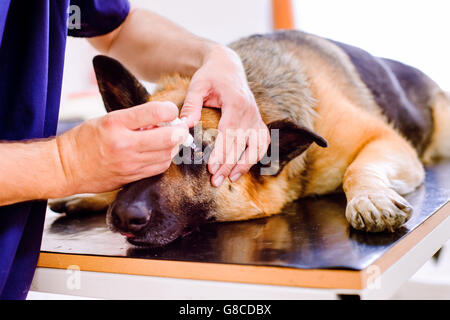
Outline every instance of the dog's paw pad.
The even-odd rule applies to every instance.
[[[377,232],[388,231],[393,232],[404,224],[411,217],[413,210],[410,204],[402,197],[395,192],[388,189],[385,193],[379,191],[371,193],[360,194],[351,199],[347,205],[346,212],[347,219],[353,228],[370,232]]]

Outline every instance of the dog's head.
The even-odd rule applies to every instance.
[[[153,246],[164,245],[194,230],[203,223],[214,221],[228,221],[243,220],[270,215],[279,212],[288,200],[287,192],[289,187],[286,178],[280,172],[289,161],[298,156],[314,142],[322,146],[326,146],[326,141],[315,133],[284,119],[267,123],[269,128],[278,130],[278,138],[275,145],[273,139],[269,150],[275,150],[278,156],[275,162],[267,165],[275,165],[272,175],[261,175],[262,164],[258,163],[249,172],[234,183],[226,181],[218,188],[213,187],[210,182],[211,177],[207,167],[208,156],[213,147],[220,115],[220,110],[203,107],[201,121],[190,131],[194,135],[196,148],[180,147],[180,152],[167,171],[159,175],[131,183],[123,187],[108,210],[107,220],[112,229],[126,235],[129,242],[136,245]],[[116,60],[103,56],[96,56],[93,62],[100,91],[107,111],[112,112],[118,109],[127,108],[150,101],[172,101],[181,108],[190,80],[177,76],[168,78],[152,97],[135,77]]]

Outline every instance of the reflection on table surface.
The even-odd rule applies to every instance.
[[[360,270],[365,268],[382,255],[394,244],[438,210],[450,199],[450,161],[427,168],[426,182],[414,192],[406,196],[415,209],[413,216],[404,227],[395,233],[369,234],[353,230],[349,226],[344,216],[346,201],[343,194],[313,198],[301,199],[287,206],[282,214],[267,218],[243,222],[215,223],[203,226],[197,231],[162,248],[145,248],[133,247],[119,234],[110,232],[105,223],[105,214],[90,214],[74,218],[48,211],[43,238],[42,251],[51,252],[111,256],[122,256],[147,259],[157,259],[202,262],[210,262],[275,266],[301,268],[346,268]]]

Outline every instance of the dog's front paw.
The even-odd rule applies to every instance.
[[[364,192],[356,195],[348,202],[346,210],[346,217],[353,228],[370,232],[377,232],[388,231],[393,232],[404,224],[411,217],[413,210],[410,204],[396,192],[390,189],[387,189],[382,191]]]
[[[48,205],[52,211],[60,213],[65,213],[69,216],[73,216],[86,213],[103,211],[107,209],[108,204],[98,200],[95,196],[83,195],[76,195],[68,197],[59,199],[52,199],[48,200]]]

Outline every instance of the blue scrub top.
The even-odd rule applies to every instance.
[[[105,34],[117,28],[124,20],[128,14],[130,7],[127,0],[32,0],[0,0],[0,140],[16,141],[54,136],[56,132],[60,98],[66,36],[89,37]],[[30,287],[39,254],[46,207],[46,201],[33,201],[9,206],[0,207],[0,299],[25,299]],[[81,28],[68,30],[69,5],[76,5],[80,8]],[[9,156],[0,154],[0,159]]]

